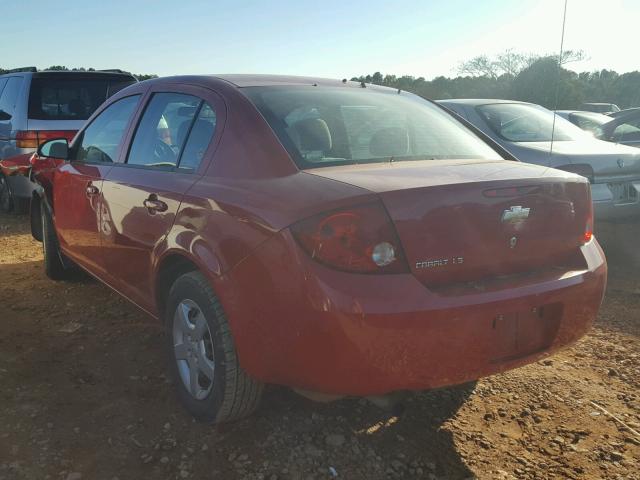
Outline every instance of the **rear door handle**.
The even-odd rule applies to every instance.
[[[88,186],[87,184],[86,191],[87,195],[91,196],[96,195],[99,193],[99,188],[94,185],[90,184]]]
[[[165,212],[168,208],[167,204],[160,200],[158,200],[156,195],[152,194],[148,198],[144,200],[143,205],[148,209],[150,213],[157,212]]]

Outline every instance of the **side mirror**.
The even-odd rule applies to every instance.
[[[69,155],[69,146],[67,138],[59,138],[47,141],[40,145],[37,151],[38,156],[58,159],[67,160]]]
[[[0,121],[6,121],[11,119],[12,117],[13,116],[3,110],[0,110]]]

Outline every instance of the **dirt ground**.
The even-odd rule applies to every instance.
[[[94,280],[85,279],[69,283],[55,283],[44,277],[40,244],[30,238],[26,217],[0,216],[0,479],[181,479],[185,478],[256,479],[369,479],[398,478],[452,479],[640,479],[640,261],[640,228],[617,228],[603,236],[610,264],[608,292],[596,326],[580,343],[551,358],[511,372],[480,380],[474,391],[446,390],[411,395],[399,417],[358,399],[318,405],[280,387],[268,388],[259,412],[238,423],[217,427],[195,423],[178,404],[166,376],[161,326]]]

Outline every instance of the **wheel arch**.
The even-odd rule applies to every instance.
[[[158,318],[162,319],[166,306],[166,302],[171,287],[177,278],[184,274],[194,271],[198,271],[206,275],[202,268],[191,258],[181,252],[172,251],[167,253],[159,262],[155,276],[155,284],[154,288],[155,304],[158,314]]]

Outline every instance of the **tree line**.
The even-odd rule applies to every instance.
[[[57,65],[52,65],[44,70],[57,71],[62,71],[85,72],[93,72],[97,70],[91,67],[87,68],[82,67],[78,67],[68,68],[67,66]],[[158,76],[154,74],[132,74],[137,80],[141,81],[154,78],[158,78]],[[11,70],[7,69],[0,68],[0,75],[8,72]],[[127,73],[132,73],[130,72],[124,72]]]
[[[640,107],[640,71],[636,71],[619,74],[615,71],[603,69],[599,71],[578,73],[566,67],[572,62],[584,59],[584,53],[580,51],[566,51],[559,59],[557,55],[538,56],[522,54],[508,50],[494,57],[480,56],[462,63],[458,69],[458,75],[454,78],[439,76],[429,81],[422,77],[385,75],[379,72],[352,78],[352,80],[387,86],[412,92],[423,97],[436,100],[454,98],[487,98],[519,100],[539,104],[551,109],[577,109],[584,102],[599,102],[614,103],[623,108]]]
[[[560,59],[558,55],[531,55],[508,50],[493,57],[479,56],[459,64],[457,77],[439,76],[427,81],[424,77],[385,75],[379,72],[352,78],[352,80],[387,86],[415,93],[423,97],[432,99],[465,98],[488,98],[520,100],[539,104],[551,109],[577,109],[584,102],[597,102],[614,103],[623,108],[640,107],[640,70],[621,74],[607,69],[591,72],[576,72],[566,67],[569,63],[585,59],[583,51],[565,51]],[[95,71],[94,68],[71,68],[54,64],[46,70],[71,71]],[[132,74],[140,81],[158,77],[153,74]],[[7,72],[0,67],[0,74]]]

